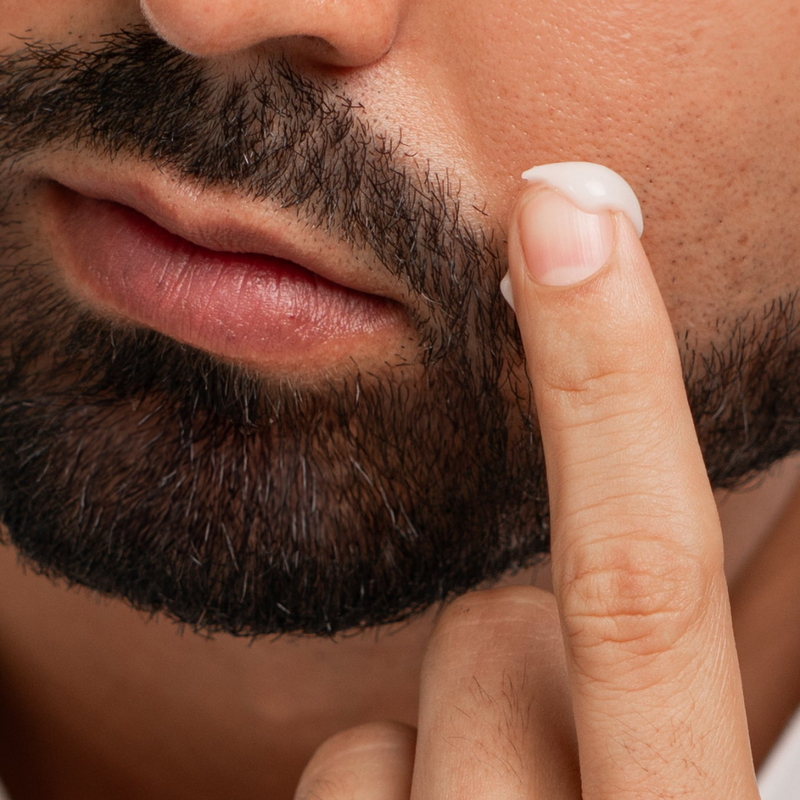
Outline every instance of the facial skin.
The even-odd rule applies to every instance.
[[[207,8],[165,0],[142,9],[135,3],[2,3],[6,54],[21,50],[18,35],[57,47],[92,50],[101,36],[150,24],[164,42],[193,54],[215,77],[246,76],[257,60],[285,59],[295,73],[336,89],[359,107],[358,113],[374,130],[403,141],[402,162],[440,177],[450,175],[466,221],[497,244],[497,258],[477,262],[482,301],[496,313],[487,329],[470,328],[462,346],[473,366],[501,353],[502,360],[479,373],[496,378],[494,387],[477,380],[465,418],[471,434],[487,409],[475,405],[482,398],[498,419],[497,435],[508,427],[512,455],[525,443],[529,398],[510,317],[494,291],[503,266],[503,231],[521,171],[536,163],[583,159],[608,164],[627,178],[639,195],[645,214],[645,245],[675,328],[696,378],[695,408],[713,418],[724,396],[722,426],[700,433],[720,483],[764,467],[793,448],[794,434],[788,419],[797,408],[792,344],[781,335],[791,316],[775,314],[776,303],[791,311],[799,244],[795,226],[800,71],[792,58],[800,25],[795,6],[777,1],[769,14],[747,2],[673,4],[660,8],[638,3],[537,4],[438,2],[336,4],[336,12],[324,4],[217,3]],[[376,598],[344,618],[339,607],[305,615],[300,628],[314,632],[392,620],[500,573],[522,558],[509,544],[525,519],[524,555],[530,555],[542,529],[541,465],[501,526],[496,519],[516,472],[532,466],[512,460],[494,484],[484,475],[472,476],[464,498],[493,495],[492,519],[478,519],[466,538],[475,548],[464,576],[433,574],[424,594],[409,598],[398,591],[377,618],[368,616]],[[79,294],[63,277],[42,181],[75,164],[71,151],[39,146],[33,153],[5,153],[10,202],[4,206],[3,246],[11,249],[8,265],[23,264],[28,286]],[[317,226],[307,231],[314,246],[416,312],[430,311],[404,279],[360,251],[354,265],[341,241],[341,219],[336,220],[333,234]],[[726,367],[732,341],[760,341],[767,331],[768,363],[753,360],[754,349],[744,350],[761,386],[765,368],[774,369],[767,399],[771,414],[742,422],[738,373]],[[355,344],[359,373],[420,364],[421,329],[412,325]],[[252,618],[220,601],[213,619],[198,618],[210,594],[194,594],[189,610],[167,603],[167,610],[192,622],[244,632],[284,629],[286,620]],[[278,369],[266,358],[255,365],[260,380],[319,387],[321,358]],[[113,163],[83,151],[77,159],[112,184],[122,174],[154,174],[153,164],[125,157]],[[486,451],[467,451],[453,435],[444,473],[434,473],[435,457],[424,462],[423,476],[459,487],[452,473],[468,453],[475,474]],[[438,534],[450,552],[461,552],[464,519],[440,516]],[[257,213],[288,228],[298,225],[296,211],[278,208],[273,199]],[[4,444],[9,451],[31,430],[9,415]],[[485,572],[489,543],[477,538],[488,527],[500,542],[498,559]],[[114,592],[116,583],[73,572],[71,577]],[[424,548],[412,549],[404,578],[418,570]],[[354,375],[334,355],[333,383]],[[142,606],[162,607],[164,587],[156,596],[134,596]],[[230,195],[221,190],[210,203],[222,215]],[[164,460],[154,459],[144,477],[155,483]],[[748,415],[762,407],[761,398],[747,390]],[[129,430],[116,409],[107,431]],[[25,308],[36,309],[32,294],[24,294]],[[11,535],[23,540],[21,525],[11,525]],[[447,561],[436,548],[428,562]],[[15,521],[24,518],[24,506],[15,505]],[[93,456],[107,443],[94,438]],[[20,464],[12,460],[5,481]],[[135,530],[124,545],[131,553]]]
[[[795,241],[774,231],[787,229],[795,177],[785,166],[794,143],[791,73],[765,55],[791,45],[782,37],[794,18],[788,8],[783,28],[761,26],[742,52],[728,46],[737,31],[756,27],[744,7],[725,14],[725,25],[708,25],[708,10],[670,10],[633,25],[625,8],[557,8],[526,15],[513,7],[455,24],[446,3],[373,8],[357,37],[337,16],[301,7],[285,17],[235,4],[197,15],[181,4],[155,4],[145,10],[162,39],[145,29],[137,7],[111,6],[60,31],[31,28],[30,39],[62,51],[57,63],[34,43],[7,62],[6,329],[4,517],[16,544],[45,569],[188,622],[233,632],[332,631],[389,622],[528,562],[547,547],[544,473],[517,344],[495,285],[503,270],[503,221],[512,179],[530,162],[591,159],[615,167],[637,188],[655,232],[647,245],[684,352],[690,392],[712,479],[725,485],[770,463],[790,450],[796,398],[792,343]],[[227,205],[314,244],[333,273],[394,301],[380,330],[279,358],[251,332],[223,364],[200,334],[199,346],[213,353],[188,355],[168,340],[124,332],[150,328],[148,307],[110,309],[75,277],[67,214],[48,180],[108,198],[107,184],[134,186],[177,208],[194,198],[218,215]],[[53,463],[61,477],[45,486],[40,477]],[[737,68],[749,77],[729,100]],[[530,41],[543,41],[541,58],[528,57]],[[192,327],[179,341],[199,344]]]

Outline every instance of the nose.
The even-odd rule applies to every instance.
[[[177,48],[201,57],[219,56],[240,51],[272,41],[284,50],[298,52],[314,61],[345,67],[365,66],[381,58],[391,48],[400,18],[402,0],[140,0],[143,13],[155,32]]]

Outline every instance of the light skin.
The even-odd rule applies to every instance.
[[[330,641],[204,639],[110,601],[63,589],[20,569],[11,548],[0,549],[0,772],[19,798],[269,797],[380,798],[464,796],[570,798],[596,798],[682,794],[699,798],[756,798],[744,703],[757,762],[763,758],[800,697],[793,680],[800,652],[779,623],[764,647],[763,620],[785,620],[800,570],[793,512],[777,520],[796,484],[791,464],[754,492],[721,505],[733,615],[728,606],[719,519],[696,443],[675,349],[674,330],[692,329],[705,345],[714,340],[720,315],[737,316],[795,288],[800,238],[794,221],[800,135],[800,72],[793,57],[800,17],[791,2],[775,2],[770,14],[746,0],[655,6],[639,2],[548,4],[436,0],[327,3],[242,2],[39,2],[0,2],[5,29],[0,48],[15,48],[14,35],[82,42],[145,19],[170,43],[234,71],[261,49],[285,51],[301,69],[336,75],[365,106],[441,169],[457,163],[465,194],[482,198],[491,217],[506,220],[519,324],[546,446],[553,504],[553,596],[529,585],[538,576],[520,575],[498,590],[465,596],[438,616],[433,609],[400,629]],[[541,196],[539,186],[521,190],[517,175],[533,164],[576,159],[607,163],[632,182],[646,213],[644,251],[623,216],[613,216],[615,251],[601,271],[579,288],[545,288],[529,277],[519,238],[520,210]],[[736,630],[744,692],[731,633]],[[759,518],[751,526],[736,503]]]

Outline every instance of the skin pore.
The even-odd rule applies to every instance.
[[[683,3],[658,9],[638,2],[529,5],[507,2],[453,2],[393,3],[385,15],[366,19],[358,36],[335,26],[320,30],[316,16],[288,20],[297,27],[269,29],[278,16],[238,17],[235,2],[218,4],[219,19],[191,13],[192,3],[150,3],[149,14],[170,43],[207,58],[221,71],[246,69],[254,51],[283,52],[297,68],[342,81],[350,94],[391,131],[401,130],[408,149],[420,152],[440,174],[456,163],[462,198],[481,198],[481,211],[496,221],[506,217],[522,170],[536,163],[582,159],[607,163],[627,177],[641,198],[646,216],[646,247],[676,331],[688,331],[702,354],[729,335],[729,321],[755,315],[795,291],[799,238],[793,221],[798,165],[792,157],[800,143],[798,72],[792,57],[800,22],[791,2],[776,2],[771,15],[747,2]],[[289,797],[313,748],[334,732],[366,720],[388,719],[414,725],[420,659],[435,616],[432,610],[396,632],[368,633],[339,642],[206,639],[180,633],[165,619],[149,622],[122,604],[64,590],[19,570],[9,547],[2,554],[0,649],[4,706],[0,772],[19,796]],[[20,35],[46,42],[89,44],[105,34],[144,22],[136,2],[40,3],[0,3],[6,32],[5,51],[18,49]],[[773,527],[754,492],[746,505],[759,511],[765,538]],[[762,502],[774,515],[782,496]],[[793,485],[789,469],[781,480]]]

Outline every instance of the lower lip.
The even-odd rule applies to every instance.
[[[397,303],[332,283],[293,263],[268,256],[211,251],[168,232],[134,210],[112,202],[92,199],[57,185],[52,188],[55,258],[65,273],[70,289],[94,306],[136,324],[151,328],[179,341],[233,360],[264,366],[307,363],[322,355],[326,363],[338,356],[352,355],[354,345],[383,331],[398,326],[400,311]]]

